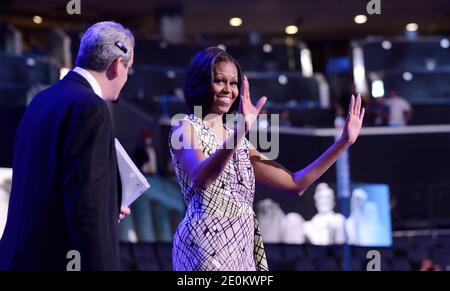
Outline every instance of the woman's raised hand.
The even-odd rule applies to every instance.
[[[241,90],[240,110],[239,111],[243,116],[245,120],[245,130],[248,131],[252,126],[256,120],[260,112],[267,100],[267,97],[264,96],[259,99],[256,105],[253,105],[250,96],[249,84],[248,80],[246,76],[244,78]]]
[[[359,135],[361,129],[365,111],[364,107],[361,110],[361,97],[359,93],[356,98],[352,94],[351,101],[349,107],[348,113],[343,131],[342,136],[345,142],[350,145],[354,143]]]

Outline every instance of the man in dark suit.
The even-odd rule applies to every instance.
[[[117,187],[117,163],[112,122],[105,101],[115,101],[127,79],[128,71],[133,62],[134,38],[130,31],[116,22],[100,22],[90,27],[83,36],[74,70],[68,73],[65,78],[39,94],[32,100],[16,132],[13,168],[13,178],[7,222],[0,244],[0,270],[65,270],[72,258],[79,259],[73,250],[79,253],[80,267],[70,264],[70,268],[85,270],[119,270],[118,222],[120,199]]]

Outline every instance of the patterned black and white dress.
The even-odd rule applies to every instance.
[[[255,188],[255,178],[249,155],[249,141],[244,139],[219,177],[207,189],[203,190],[195,186],[173,153],[171,139],[173,132],[169,137],[169,143],[174,167],[187,207],[187,211],[175,234],[173,242],[173,270],[190,270],[205,271],[218,270],[229,271],[268,270],[264,248],[253,207],[253,203]],[[190,123],[193,127],[203,152],[207,157],[214,153],[221,144],[214,131],[199,118],[193,115],[189,115],[184,120]]]

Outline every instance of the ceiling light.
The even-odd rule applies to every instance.
[[[367,20],[367,16],[363,15],[358,15],[354,17],[354,22],[357,24],[362,24],[366,22]]]
[[[236,27],[241,26],[243,22],[243,20],[241,18],[237,17],[232,17],[234,18],[230,18],[229,23],[231,26]]]
[[[299,30],[297,26],[295,25],[290,25],[285,28],[285,33],[288,34],[292,35],[298,33],[298,29]]]
[[[413,32],[417,31],[419,26],[418,25],[417,23],[408,23],[406,26],[406,30],[412,32]]]
[[[37,15],[33,17],[33,22],[36,24],[41,24],[43,22],[43,18],[40,16]]]

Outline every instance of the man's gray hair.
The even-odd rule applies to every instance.
[[[82,37],[78,54],[75,63],[75,65],[85,69],[101,72],[105,71],[110,66],[113,61],[119,57],[123,57],[123,60],[126,66],[131,59],[131,55],[134,45],[134,38],[132,33],[117,22],[109,21],[97,23],[88,28]]]

